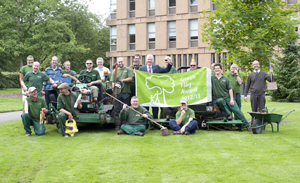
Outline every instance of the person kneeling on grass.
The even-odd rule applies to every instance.
[[[186,99],[181,99],[180,102],[181,110],[177,111],[176,116],[176,121],[174,120],[170,120],[169,125],[172,130],[174,130],[174,135],[179,135],[183,134],[188,135],[192,133],[195,133],[198,128],[198,124],[196,120],[194,120],[195,118],[195,114],[193,110],[189,108],[188,107],[188,103]]]
[[[21,116],[25,131],[26,136],[31,136],[32,131],[31,130],[30,126],[33,126],[34,128],[35,134],[39,136],[42,135],[44,135],[45,131],[44,123],[40,124],[40,111],[43,110],[43,112],[47,114],[48,112],[46,103],[43,97],[38,97],[37,90],[35,87],[31,87],[28,89],[29,95],[30,96],[26,98],[28,104],[28,113],[23,113]],[[25,109],[24,110],[24,112],[27,112]],[[26,108],[26,107],[27,106],[23,107]]]
[[[142,114],[142,115],[139,114],[131,109],[127,108],[127,106],[128,105],[124,104],[119,116],[121,120],[126,120],[126,124],[124,124],[121,126],[121,130],[117,132],[118,135],[125,134],[141,136],[144,136],[144,133],[146,129],[145,123],[146,125],[146,119],[147,117],[151,119],[153,119],[152,115],[143,107],[139,105],[138,97],[134,96],[131,99],[130,104],[131,102],[131,107]]]
[[[72,121],[74,117],[76,117],[79,112],[74,106],[74,105],[76,102],[78,103],[78,107],[76,108],[81,109],[82,107],[81,101],[79,98],[78,102],[77,99],[78,95],[76,93],[69,90],[69,85],[66,83],[62,83],[56,88],[58,88],[60,93],[57,99],[57,109],[60,113],[58,115],[58,120],[59,124],[58,133],[62,134],[64,138],[69,136],[65,133],[65,123],[67,119],[70,121]]]

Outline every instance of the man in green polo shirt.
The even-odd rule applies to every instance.
[[[32,66],[34,61],[34,59],[32,55],[29,55],[27,58],[27,65],[26,65],[22,67],[21,66],[19,78],[20,83],[21,85],[21,82],[24,77],[28,72],[32,72],[33,68]],[[27,96],[23,95],[23,102],[24,100],[26,97]],[[22,93],[24,93],[24,91],[22,87],[21,86],[22,90]],[[26,81],[25,86],[27,83]]]
[[[58,85],[54,83],[54,81],[45,74],[39,71],[40,66],[39,62],[34,62],[32,68],[33,66],[33,70],[32,72],[28,72],[22,80],[21,83],[21,85],[24,91],[27,91],[27,88],[34,86],[36,89],[37,87],[38,96],[42,96],[42,91],[43,83],[44,81],[48,81],[55,87]],[[27,85],[25,85],[25,82],[27,82]]]
[[[81,109],[82,107],[81,100],[78,100],[77,102],[77,97],[78,97],[76,93],[69,90],[68,87],[69,87],[67,83],[63,83],[58,86],[58,88],[60,93],[57,99],[57,109],[60,113],[58,115],[58,120],[59,124],[58,133],[62,134],[64,137],[68,137],[68,136],[65,132],[65,123],[67,119],[70,121],[72,121],[74,117],[76,117],[79,111],[74,107],[75,103],[78,102],[78,107],[76,108]]]
[[[241,98],[240,91],[241,85],[243,82],[243,76],[238,72],[238,68],[237,64],[232,64],[230,68],[231,70],[231,74],[230,72],[227,76],[230,81],[231,84],[233,88],[233,95],[236,102],[240,110],[241,110]],[[237,119],[236,116],[235,116],[236,120]]]
[[[134,76],[132,69],[128,68],[129,67],[124,67],[124,61],[122,57],[119,57],[118,60],[118,68],[113,71],[111,75],[110,81],[120,81],[124,83],[124,86],[120,94],[117,95],[117,99],[128,105],[129,105],[130,93],[131,93],[130,88],[130,84]],[[115,130],[119,130],[120,128],[121,122],[119,118],[119,114],[122,108],[122,104],[118,102],[116,102],[115,119]],[[115,76],[115,72],[117,72],[116,79]]]
[[[71,61],[65,61],[63,65],[64,65],[65,70],[63,70],[62,75],[63,73],[62,77],[69,77],[73,80],[69,83],[67,84],[72,87],[76,82],[77,80],[77,76],[75,71],[74,70],[70,70],[71,65],[70,62]]]
[[[213,97],[220,108],[226,113],[228,119],[232,111],[240,120],[244,122],[243,128],[245,128],[249,126],[249,124],[246,119],[242,112],[240,110],[235,101],[234,102],[232,87],[230,81],[226,76],[222,75],[222,68],[221,64],[217,63],[213,65],[215,74],[211,76],[212,87],[212,91]]]
[[[24,106],[24,112],[21,116],[25,131],[26,136],[31,136],[32,131],[31,130],[30,126],[33,126],[34,130],[36,135],[41,136],[39,135],[44,135],[45,131],[44,123],[40,124],[40,111],[42,111],[47,114],[48,113],[47,106],[45,101],[42,97],[38,97],[37,93],[37,89],[35,87],[31,87],[28,89],[29,95],[30,96],[25,99],[27,101],[28,105],[28,106]],[[25,104],[26,105],[26,101]],[[28,108],[28,112],[27,110]]]
[[[188,107],[188,103],[186,99],[182,99],[181,98],[180,103],[181,110],[177,111],[176,116],[176,120],[170,120],[169,124],[170,128],[174,131],[173,134],[176,135],[188,135],[196,132],[196,131],[198,128],[199,130],[197,121],[195,119],[195,114],[193,110]]]
[[[138,97],[134,96],[131,99],[130,104],[131,102],[131,107],[141,113],[142,115],[139,114],[131,109],[127,108],[127,104],[123,105],[123,107],[121,111],[119,116],[121,120],[125,120],[127,122],[121,126],[121,130],[117,133],[118,135],[125,134],[141,136],[144,136],[144,133],[146,129],[146,122],[147,124],[146,118],[150,118],[151,119],[153,118],[151,114],[143,107],[139,105]]]
[[[80,73],[80,75],[89,75],[92,79],[93,80],[89,83],[87,83],[88,88],[90,89],[93,95],[94,101],[97,101],[98,94],[99,90],[97,86],[96,85],[97,83],[101,83],[102,81],[100,75],[98,71],[93,69],[93,62],[91,60],[87,60],[86,63],[86,70],[82,70]]]

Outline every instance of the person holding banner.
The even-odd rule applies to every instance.
[[[213,97],[220,108],[226,113],[228,119],[230,115],[232,111],[233,112],[237,118],[244,122],[243,128],[249,127],[249,124],[234,99],[233,94],[232,86],[229,79],[225,76],[222,73],[222,68],[221,64],[217,63],[215,64],[214,65],[214,69],[215,75],[211,75],[212,89],[212,93]]]
[[[52,79],[47,76],[47,75],[39,71],[40,65],[40,63],[38,62],[34,62],[32,68],[33,66],[33,70],[32,72],[28,72],[25,76],[21,81],[21,85],[24,91],[26,92],[28,89],[28,88],[33,86],[38,89],[37,90],[38,96],[40,97],[42,96],[42,92],[43,82],[46,81],[47,81],[53,85],[53,87],[55,87],[57,86]],[[27,82],[27,85],[25,85],[25,82]]]
[[[48,113],[47,106],[45,101],[44,98],[38,96],[37,92],[37,88],[33,87],[28,88],[29,96],[25,100],[28,102],[24,102],[24,112],[21,116],[25,131],[25,136],[30,137],[32,132],[30,126],[33,126],[35,134],[39,136],[44,135],[45,131],[44,123],[40,123],[40,111],[42,111],[42,109],[44,113]]]
[[[131,102],[131,107],[142,114],[143,115],[141,115],[129,108],[127,108],[127,104],[123,105],[123,107],[121,111],[119,116],[121,120],[125,120],[127,122],[121,126],[121,130],[117,132],[118,135],[127,134],[131,135],[144,136],[144,133],[146,129],[146,123],[147,123],[146,119],[147,117],[151,119],[153,118],[151,114],[143,107],[139,105],[139,102],[138,97],[134,96],[131,99],[130,104]]]
[[[63,65],[64,65],[65,69],[62,74],[63,74],[62,77],[64,78],[69,77],[73,80],[69,83],[68,84],[71,88],[77,81],[77,76],[75,71],[74,70],[70,70],[71,65],[70,62],[71,61],[65,61]]]
[[[171,64],[172,62],[172,61],[171,57],[167,56],[164,58],[165,64],[166,65],[161,67],[164,68],[166,68],[170,62]],[[169,72],[168,73],[172,74],[173,73],[177,73],[176,68],[172,66]]]
[[[193,59],[190,64],[190,69],[187,69],[187,72],[192,71],[197,69],[197,64],[195,60]]]
[[[57,75],[62,76],[62,70],[58,65],[58,58],[57,56],[53,56],[52,58],[50,67],[46,68],[45,73],[47,76],[53,80],[56,74]],[[56,89],[54,89],[52,84],[48,81],[46,82],[45,83],[43,89],[45,92],[45,97],[47,105],[48,106],[49,106],[50,100],[50,94],[54,94],[57,99],[57,95],[58,96]],[[56,107],[56,104],[53,105]]]
[[[168,64],[166,68],[163,68],[158,65],[153,65],[153,56],[152,54],[148,54],[146,58],[147,61],[147,65],[144,66],[139,69],[141,71],[152,73],[167,73],[171,70],[172,66],[171,61],[172,60],[168,59]],[[158,107],[152,107],[153,116],[156,120],[158,117]],[[150,107],[146,107],[147,111],[149,108]]]
[[[69,87],[67,83],[63,83],[58,86],[58,88],[60,93],[58,98],[57,99],[57,110],[59,111],[58,118],[59,125],[58,132],[59,133],[63,135],[63,137],[68,137],[68,136],[65,132],[65,123],[67,119],[70,121],[72,121],[74,117],[76,117],[79,112],[78,110],[82,108],[81,99],[77,100],[78,96],[75,92],[70,91],[68,88]],[[78,103],[77,107],[78,109],[76,109],[74,106],[76,102]]]
[[[196,120],[195,119],[195,113],[192,109],[188,108],[188,103],[186,99],[182,99],[181,98],[180,103],[181,110],[177,111],[176,116],[176,121],[174,120],[170,120],[169,124],[170,128],[174,131],[173,134],[176,135],[187,135],[195,133],[198,128],[198,124]]]

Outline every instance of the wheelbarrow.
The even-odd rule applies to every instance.
[[[282,118],[283,115],[279,114],[271,113],[276,109],[273,109],[270,113],[258,112],[247,112],[251,115],[252,119],[252,126],[249,128],[252,129],[253,134],[261,134],[264,129],[265,131],[265,126],[269,124],[270,124],[272,128],[272,131],[274,134],[273,125],[272,123],[277,123],[277,132],[279,132],[279,124],[292,112],[296,110],[292,110]]]

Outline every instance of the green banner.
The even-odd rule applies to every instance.
[[[180,106],[180,99],[184,98],[187,99],[189,105],[194,105],[209,102],[212,100],[211,89],[211,69],[201,68],[193,71],[181,73],[171,74],[159,74],[151,73],[140,71],[136,71],[135,79],[136,85],[136,94],[139,99],[139,103],[143,106],[164,107]]]

